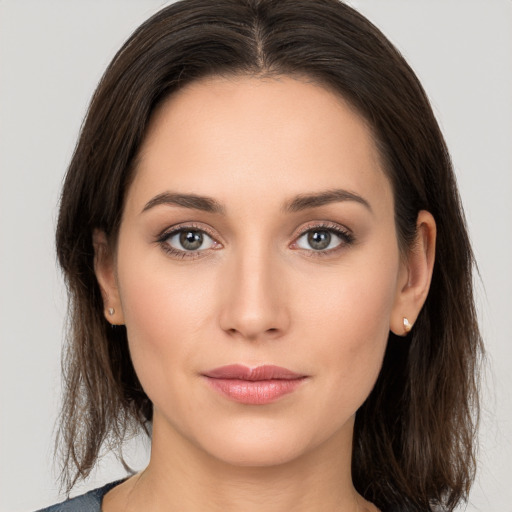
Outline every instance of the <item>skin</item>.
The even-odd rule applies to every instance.
[[[126,325],[134,369],[155,407],[151,459],[148,468],[107,493],[102,510],[191,511],[336,511],[377,510],[354,491],[350,470],[354,415],[372,389],[381,367],[389,331],[404,335],[403,316],[413,325],[428,293],[434,258],[435,224],[429,212],[419,213],[417,244],[404,257],[399,250],[395,228],[393,195],[370,131],[363,119],[341,97],[307,80],[285,76],[274,79],[216,77],[190,84],[167,100],[154,115],[140,153],[140,162],[127,196],[116,248],[113,252],[103,232],[95,231],[96,271],[103,295],[109,322]],[[254,406],[234,402],[206,385],[201,373],[234,362],[251,367],[272,363],[307,376],[296,391],[270,404]],[[202,195],[216,199],[226,209],[222,215],[165,203],[144,209],[153,198],[167,192]],[[363,198],[367,205],[351,198],[293,212],[283,211],[283,205],[299,195],[342,189]],[[167,253],[165,247],[185,251],[176,236],[162,240],[161,233],[172,227],[189,226],[206,232],[203,247],[184,258]],[[331,234],[331,249],[321,256],[309,243],[306,231],[315,232],[337,228],[349,233],[351,240]]]

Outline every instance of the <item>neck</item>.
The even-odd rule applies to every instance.
[[[252,512],[264,510],[268,512],[311,512],[321,510],[327,512],[362,512],[372,510],[370,505],[358,495],[353,486],[351,476],[351,459],[353,422],[349,428],[335,435],[328,441],[293,459],[276,464],[256,467],[229,463],[215,458],[182,436],[157,416],[154,418],[151,459],[147,468],[134,478],[127,494],[127,501],[130,505],[129,510],[146,510],[154,512],[179,510],[185,512],[202,510],[225,512],[237,511]]]

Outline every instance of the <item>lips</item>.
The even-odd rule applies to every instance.
[[[273,402],[297,389],[307,377],[282,367],[271,365],[267,365],[251,368],[241,365],[227,365],[208,371],[203,375],[211,387],[225,397],[240,403],[251,405],[263,405]]]

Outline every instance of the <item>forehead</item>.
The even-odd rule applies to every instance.
[[[167,99],[154,114],[140,151],[135,177],[129,192],[129,200],[141,202],[168,189],[176,191],[216,196],[221,201],[228,201],[230,192],[246,199],[262,197],[281,201],[283,197],[328,188],[341,188],[373,196],[390,195],[390,190],[370,129],[362,117],[339,95],[306,79],[282,76],[277,78],[215,77],[191,83]]]

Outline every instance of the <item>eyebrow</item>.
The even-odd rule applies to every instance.
[[[165,192],[156,196],[146,203],[142,211],[144,212],[159,205],[165,205],[180,206],[186,208],[199,210],[211,213],[225,214],[225,209],[217,200],[208,197],[191,194],[184,194]]]
[[[332,189],[328,190],[309,194],[301,194],[288,201],[283,205],[282,210],[285,213],[293,213],[305,210],[319,207],[336,202],[344,202],[349,201],[358,203],[364,206],[372,213],[372,208],[368,201],[358,194],[342,189]],[[177,206],[213,213],[225,215],[226,209],[221,203],[210,197],[193,194],[184,194],[180,193],[164,192],[156,196],[146,203],[142,211],[143,212],[160,205],[166,205]]]
[[[353,201],[365,206],[372,213],[372,209],[369,202],[361,196],[355,193],[342,189],[332,189],[330,190],[309,194],[302,194],[297,196],[285,204],[283,210],[285,212],[298,212],[307,209],[314,208],[337,202]]]

